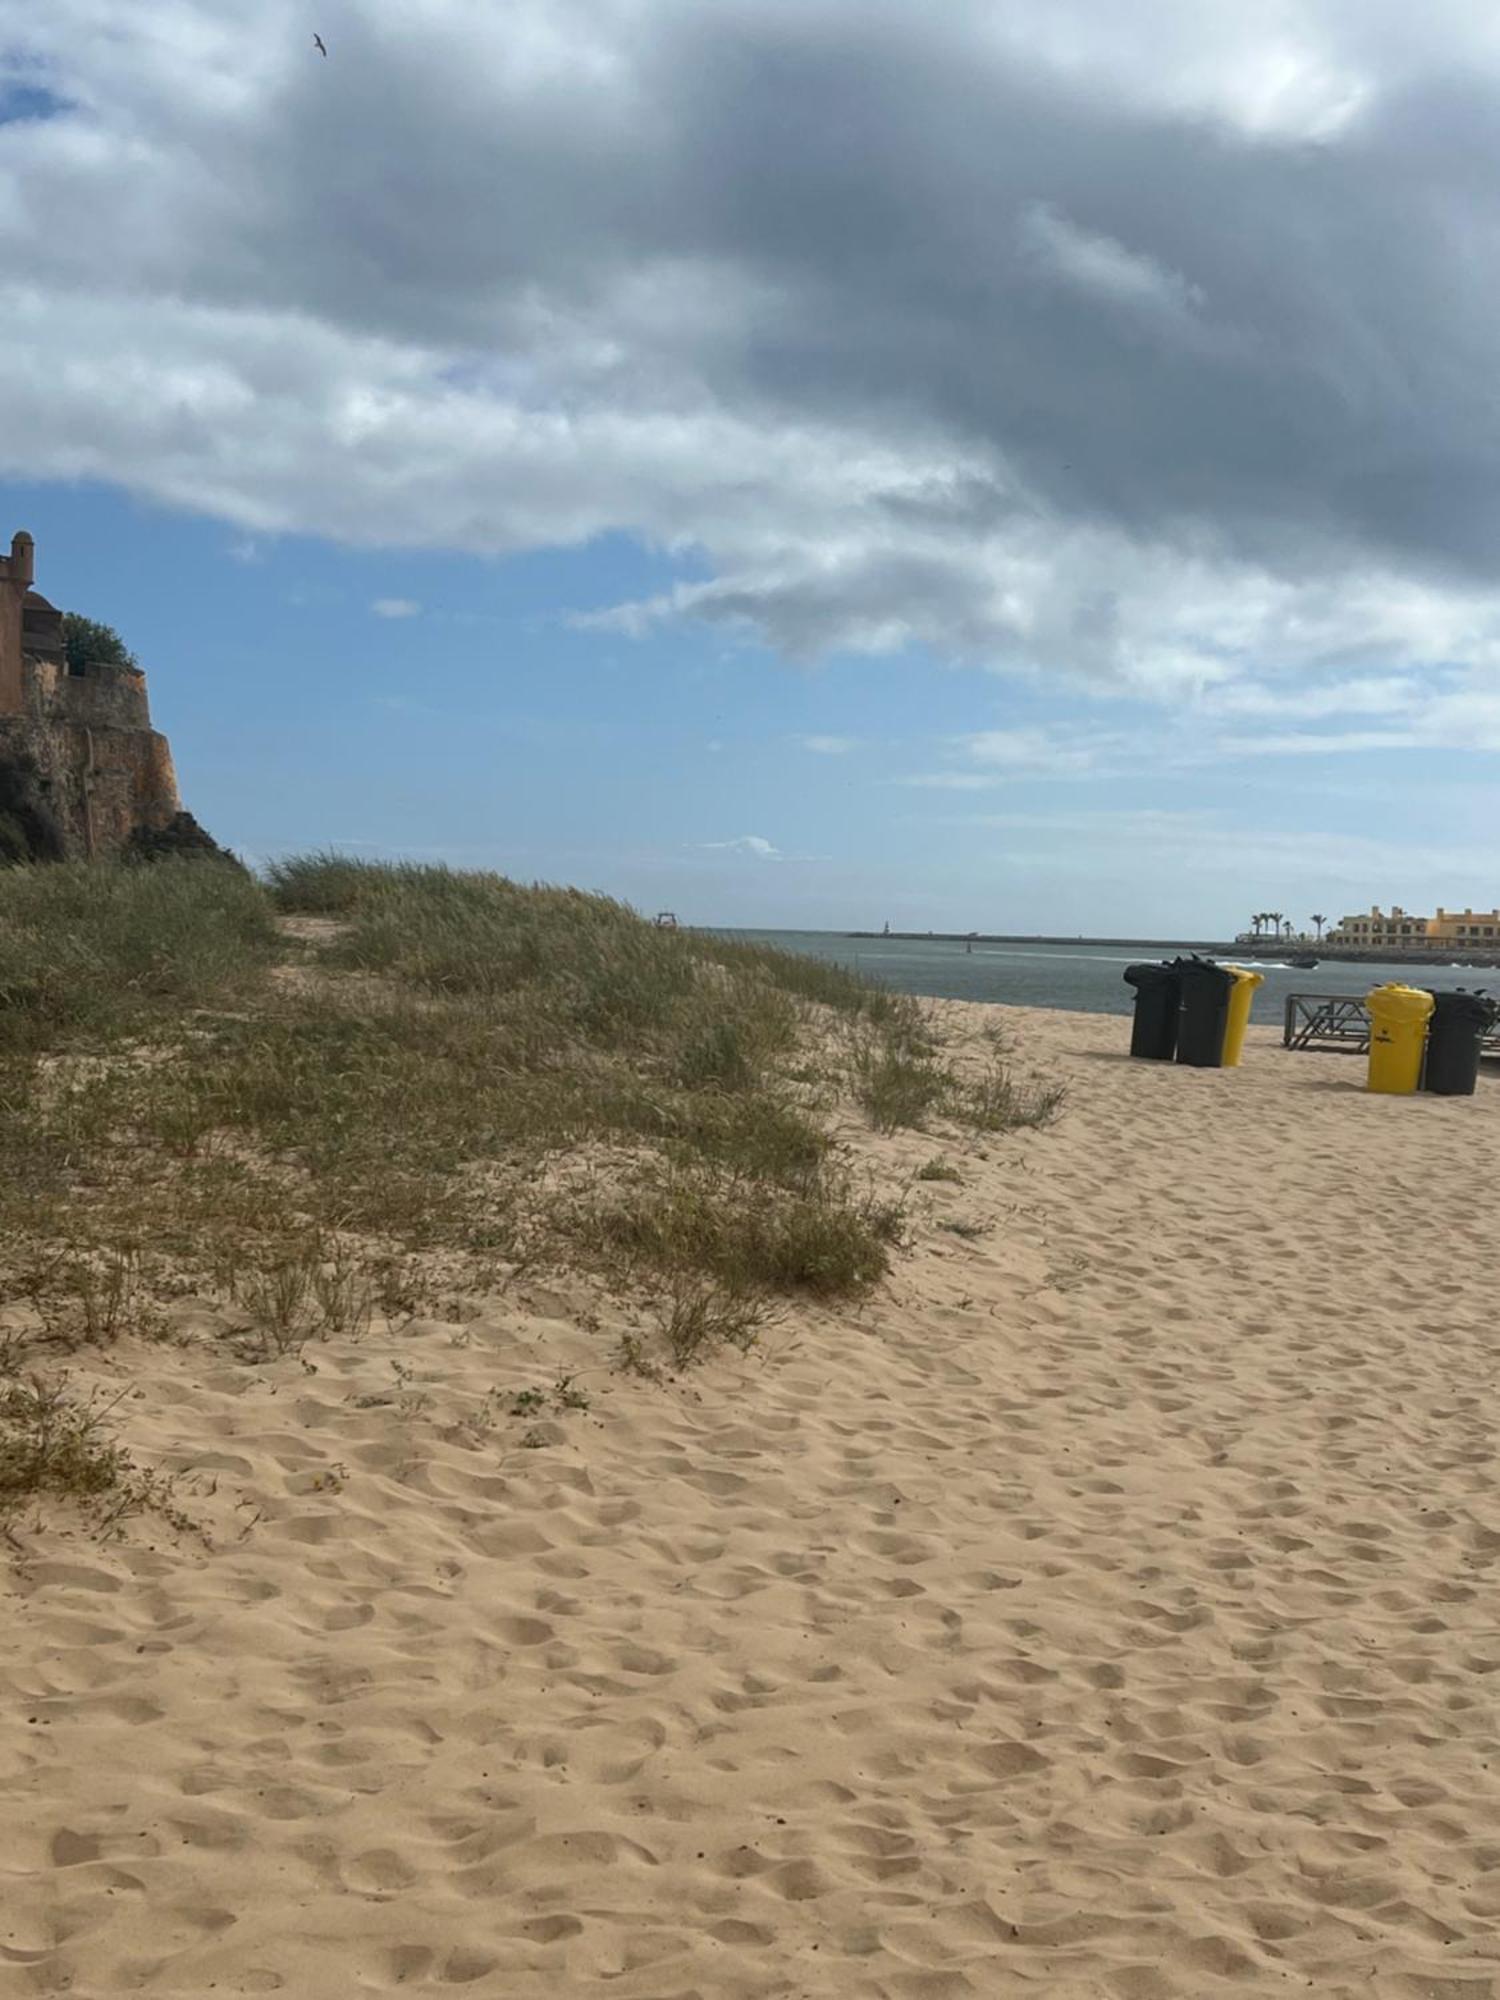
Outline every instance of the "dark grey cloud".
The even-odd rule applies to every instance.
[[[1253,672],[1459,663],[1488,687],[1500,649],[1496,231],[1500,226],[1500,54],[1473,10],[1290,0],[1264,23],[1242,7],[1161,0],[1127,12],[1098,0],[924,10],[887,0],[522,0],[506,10],[368,0],[329,23],[330,62],[308,60],[302,10],[286,1],[169,0],[124,19],[108,0],[0,1],[0,77],[51,113],[0,124],[0,269],[9,274],[0,359],[27,396],[0,449],[10,471],[100,476],[261,529],[502,551],[622,529],[696,550],[695,582],[618,615],[628,625],[680,614],[748,622],[788,652],[918,645],[982,665],[1057,668],[1161,691],[1219,684]]]

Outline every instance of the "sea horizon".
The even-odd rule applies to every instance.
[[[838,964],[913,996],[1055,1010],[1127,1015],[1135,997],[1122,975],[1136,961],[1209,949],[1238,950],[1262,977],[1252,1016],[1263,1025],[1279,1022],[1287,999],[1295,993],[1362,994],[1383,983],[1412,983],[1413,963],[1328,957],[1310,970],[1290,964],[1295,944],[1284,958],[1253,958],[1233,943],[1183,939],[995,938],[962,934],[883,934],[758,927],[699,926],[713,934],[774,945]],[[1438,976],[1438,991],[1466,985],[1464,972],[1500,978],[1497,967],[1427,960],[1418,967]]]

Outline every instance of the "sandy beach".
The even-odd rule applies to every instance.
[[[912,1242],[890,1281],[854,1310],[788,1310],[748,1358],[730,1355],[663,1387],[611,1371],[621,1317],[580,1286],[518,1283],[504,1298],[255,1368],[192,1348],[126,1347],[75,1365],[75,1385],[125,1390],[120,1433],[141,1462],[174,1470],[194,1534],[142,1518],[111,1544],[27,1518],[3,1556],[0,1993],[119,1996],[446,1994],[634,2000],[955,2000],[971,1994],[1126,2000],[1252,1992],[1463,2000],[1500,1994],[1500,1481],[1495,1460],[1500,1079],[1469,1100],[1368,1098],[1357,1059],[1286,1051],[1261,1027],[1238,1073],[1131,1064],[1120,1019],[943,1006],[963,1034],[1002,1020],[1018,1062],[1069,1085],[1056,1127],[987,1140],[939,1130],[877,1139],[846,1117],[839,1132],[888,1184],[942,1154],[962,1179],[912,1183]],[[572,1374],[590,1405],[497,1416],[519,1394]]]

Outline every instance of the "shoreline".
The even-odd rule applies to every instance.
[[[1221,941],[1025,934],[872,931],[856,930],[837,934],[856,941],[891,942],[1066,946],[1198,953],[1202,955],[1284,963],[1292,956],[1311,955],[1321,962],[1358,964],[1363,963],[1424,966],[1437,970],[1492,970],[1500,968],[1500,952],[1477,953],[1453,960],[1433,951],[1371,950],[1295,940],[1277,945],[1267,942],[1258,945],[1235,941]]]

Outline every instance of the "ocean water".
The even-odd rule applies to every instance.
[[[1134,992],[1122,979],[1127,964],[1169,958],[1191,947],[1074,945],[1069,943],[985,944],[934,940],[856,939],[832,932],[735,930],[723,934],[770,944],[851,967],[897,990],[925,996],[1109,1014],[1129,1014]],[[1265,981],[1255,996],[1252,1018],[1263,1025],[1280,1025],[1286,997],[1294,993],[1359,994],[1388,981],[1421,984],[1430,990],[1458,987],[1500,989],[1500,971],[1435,965],[1431,967],[1324,961],[1313,971],[1263,961],[1254,963]]]

